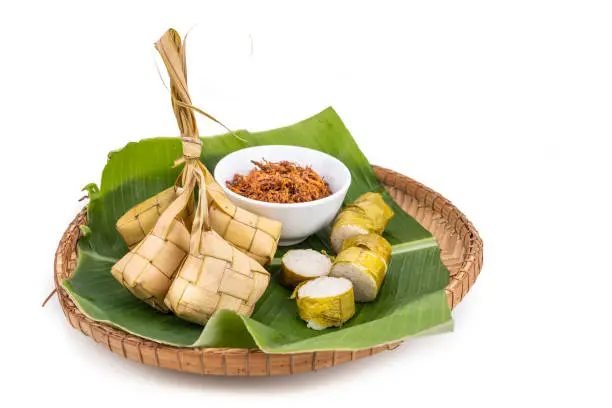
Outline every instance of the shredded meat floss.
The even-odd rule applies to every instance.
[[[251,161],[256,167],[250,171],[248,175],[235,174],[232,180],[226,182],[228,188],[239,195],[255,200],[276,203],[296,203],[313,201],[332,195],[328,184],[310,167],[303,167],[289,161],[271,162],[263,161]]]

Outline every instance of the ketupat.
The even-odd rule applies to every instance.
[[[151,232],[112,268],[113,275],[136,296],[163,311],[171,310],[181,318],[204,325],[215,312],[222,309],[231,310],[243,316],[250,316],[257,301],[263,295],[271,276],[258,262],[227,242],[216,232],[212,230],[211,213],[228,216],[227,225],[222,232],[240,246],[261,256],[264,262],[273,258],[278,238],[274,239],[273,235],[280,235],[281,223],[263,221],[231,205],[210,174],[200,161],[201,145],[194,116],[190,109],[190,100],[187,91],[183,49],[180,38],[174,30],[169,30],[156,44],[171,77],[172,100],[183,143],[183,157],[177,163],[184,163],[185,190],[172,202],[155,223]],[[196,182],[199,187],[199,198],[192,225],[191,237],[185,226],[175,218],[192,200]],[[157,195],[143,205],[161,206]],[[231,211],[230,216],[223,211]]]
[[[161,215],[176,198],[180,195],[183,190],[179,185],[177,181],[175,185],[136,205],[126,212],[116,223],[116,229],[122,237],[129,249],[134,248],[153,228]],[[191,198],[186,206],[176,218],[184,223],[187,230],[191,230],[194,208],[194,203]]]
[[[206,201],[211,205],[210,214],[210,223],[213,229],[218,229],[218,233],[232,245],[252,256],[263,265],[268,264],[273,258],[276,251],[282,226],[280,222],[257,216],[235,206],[229,199],[200,160],[201,147],[194,110],[204,115],[225,127],[216,119],[204,112],[192,106],[190,97],[188,92],[185,51],[179,35],[175,30],[169,29],[155,45],[167,68],[171,83],[172,103],[183,142],[184,160],[193,160],[199,166],[204,177],[201,187],[205,186],[209,193]]]
[[[186,188],[168,207],[162,214],[150,232],[148,232],[144,239],[119,260],[111,269],[112,275],[135,296],[161,311],[167,312],[167,308],[164,303],[164,299],[173,279],[189,250],[189,233],[184,224],[177,219],[177,215],[186,207],[191,198],[195,183],[194,177],[188,177]]]
[[[189,254],[184,264],[172,283],[165,299],[165,305],[178,316],[192,322],[204,325],[216,311],[223,309],[235,311],[239,315],[250,316],[256,303],[265,291],[270,279],[268,272],[258,263],[226,242],[215,231],[205,231],[203,235],[200,248],[196,254]]]
[[[168,69],[171,80],[172,103],[181,133],[185,159],[181,159],[177,163],[193,159],[201,169],[208,192],[207,198],[212,229],[231,244],[265,266],[271,262],[276,252],[283,224],[278,221],[256,215],[233,204],[208,170],[200,160],[201,144],[195,119],[192,109],[204,114],[218,122],[216,119],[193,107],[187,90],[184,49],[179,36],[174,30],[169,30],[155,45]],[[149,232],[143,227],[152,228],[159,216],[159,208],[172,199],[172,188],[136,206],[123,216],[116,227],[128,245],[132,247]],[[188,207],[187,213],[183,218],[189,229],[191,222],[192,207]],[[141,227],[138,216],[144,209],[146,213],[141,216],[147,223]]]
[[[282,228],[281,222],[253,214],[233,204],[203,164],[198,162],[204,173],[208,192],[209,209],[212,228],[231,244],[253,258],[264,266],[270,263],[276,251]],[[180,187],[173,186],[135,206],[119,219],[116,225],[118,231],[130,249],[140,242],[153,227],[161,214],[180,193]],[[191,228],[193,217],[193,199],[186,207],[177,218],[183,221],[187,229]]]
[[[264,266],[271,262],[277,249],[282,227],[282,222],[256,215],[233,204],[205,166],[199,162],[208,192],[209,212],[212,229],[237,248],[251,257]]]
[[[336,253],[340,253],[344,240],[358,235],[362,235],[371,233],[382,234],[387,224],[394,214],[392,209],[385,203],[382,197],[379,193],[368,192],[360,196],[352,203],[343,209],[337,216],[332,229],[330,237],[332,247]]]
[[[207,189],[201,169],[197,168],[195,172],[199,187],[199,202],[193,224],[188,256],[174,280],[165,299],[165,305],[178,316],[195,323],[205,324],[214,313],[220,309],[231,310],[243,316],[250,316],[256,302],[263,294],[270,280],[270,275],[260,264],[228,243],[217,233],[211,229],[206,197]]]

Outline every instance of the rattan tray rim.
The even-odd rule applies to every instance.
[[[205,375],[250,376],[282,375],[313,371],[334,366],[396,348],[401,342],[397,342],[357,351],[332,351],[284,354],[267,354],[258,349],[208,348],[197,349],[168,346],[127,333],[103,323],[92,320],[79,310],[61,285],[61,281],[72,273],[76,266],[76,243],[80,235],[79,225],[86,223],[86,210],[82,209],[62,237],[55,256],[54,281],[61,307],[67,319],[73,327],[115,353],[131,360],[149,365]],[[462,300],[474,283],[482,267],[483,257],[483,243],[477,231],[469,220],[448,200],[431,189],[406,176],[378,166],[373,166],[377,178],[387,189],[395,201],[434,235],[440,245],[442,258],[451,275],[446,290],[448,304],[452,309]]]

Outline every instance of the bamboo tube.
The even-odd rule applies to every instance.
[[[359,247],[370,251],[380,256],[383,261],[387,264],[389,263],[391,257],[392,247],[388,241],[380,235],[371,233],[373,234],[362,235],[354,236],[343,241],[342,251],[352,247]]]
[[[382,234],[385,229],[387,224],[393,216],[394,214],[393,210],[386,204],[381,194],[372,192],[367,192],[358,197],[350,206],[361,209],[372,221],[375,234]]]
[[[340,252],[344,240],[355,236],[373,233],[376,234],[382,234],[387,224],[394,214],[392,210],[384,201],[380,194],[368,192],[360,196],[352,203],[342,210],[336,218],[330,235],[331,245],[336,253]]]
[[[329,327],[340,327],[355,314],[355,301],[352,283],[348,280],[343,278],[329,277],[320,277],[313,280],[309,280],[301,283],[296,287],[291,297],[296,299],[299,316],[307,322],[307,327],[316,330],[322,330]]]

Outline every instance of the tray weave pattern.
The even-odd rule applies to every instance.
[[[55,264],[55,284],[61,306],[68,320],[73,327],[120,356],[143,364],[204,375],[241,376],[265,376],[294,374],[319,370],[377,354],[398,347],[400,342],[357,351],[333,351],[287,354],[267,354],[257,349],[206,348],[200,349],[172,347],[146,340],[92,320],[80,312],[60,285],[62,280],[69,277],[75,269],[77,261],[76,244],[80,234],[79,226],[86,224],[86,212],[84,208],[77,216],[63,235],[56,253]],[[434,191],[408,177],[381,167],[373,166],[377,177],[384,185],[397,203],[435,236],[441,249],[441,256],[450,273],[450,281],[445,290],[449,306],[453,308],[462,300],[474,283],[480,272],[483,261],[483,244],[476,229],[464,215],[446,199]]]

